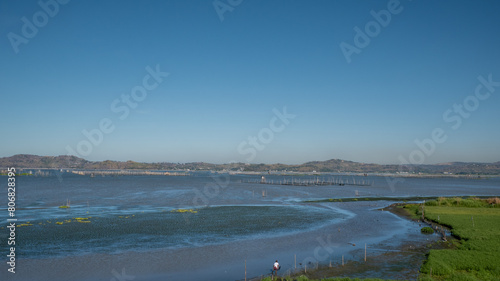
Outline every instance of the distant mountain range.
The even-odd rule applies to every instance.
[[[403,172],[433,174],[457,174],[461,175],[476,174],[500,175],[500,162],[490,163],[457,162],[427,165],[411,165],[407,166],[393,165],[368,164],[336,159],[324,161],[314,161],[298,165],[276,164],[248,164],[244,163],[222,164],[213,164],[201,162],[185,163],[170,163],[166,162],[156,163],[143,163],[131,161],[90,161],[74,156],[40,156],[34,155],[21,154],[8,157],[0,158],[0,168],[14,167],[19,168],[49,168],[58,169],[62,168],[83,169],[136,169],[159,170],[208,170],[219,171],[224,170],[254,172],[280,171],[299,172],[337,172],[341,173],[345,172],[366,173],[394,173]]]

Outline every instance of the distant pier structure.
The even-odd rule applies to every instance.
[[[268,180],[265,176],[261,176],[260,181],[256,179],[252,179],[241,182],[248,183],[260,184],[275,185],[279,185],[302,186],[336,186],[334,185],[342,186],[346,185],[357,186],[372,186],[373,182],[368,181],[364,179],[357,179],[353,177],[351,179],[347,178],[339,177],[319,177],[302,179],[293,177],[289,179],[285,178],[281,180]]]

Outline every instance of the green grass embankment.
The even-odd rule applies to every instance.
[[[356,278],[348,278],[336,277],[338,278],[333,278],[321,279],[321,281],[390,281],[390,280],[371,278],[364,279]],[[308,277],[304,276],[300,276],[294,278],[288,277],[290,278],[284,277],[274,277],[274,280],[283,281],[320,281],[316,279],[309,279]],[[267,277],[263,279],[261,280],[263,281],[272,281],[271,277]]]
[[[336,198],[321,199],[313,200],[305,200],[304,203],[313,203],[336,202],[352,202],[373,201],[385,201],[402,202],[417,201],[443,199],[445,198],[438,198],[435,196],[411,196],[409,197],[358,197]],[[466,199],[471,198],[468,196],[464,196],[460,197],[453,197],[460,199]],[[477,198],[484,199],[488,198],[488,196],[477,196]],[[443,203],[444,205],[444,200]]]
[[[420,280],[500,280],[500,199],[496,198],[485,199],[471,198],[466,199],[458,198],[437,198],[439,199],[426,202],[423,209],[425,218],[436,223],[449,227],[453,235],[461,240],[457,249],[431,250],[427,260],[421,268]],[[412,208],[421,217],[422,207],[415,208],[414,204]]]
[[[459,239],[459,243],[453,242],[457,247],[453,249],[431,250],[427,259],[420,269],[419,281],[437,280],[470,281],[496,280],[500,281],[500,198],[494,198],[483,199],[468,197],[456,197],[452,198],[439,198],[425,202],[425,204],[409,204],[404,207],[412,214],[414,219],[420,219],[423,211],[426,220],[448,227],[455,238]],[[309,279],[305,276],[295,276],[274,278],[274,280],[317,281],[320,279]],[[383,280],[370,278],[365,279],[351,278],[327,278],[320,281],[351,281],[355,280],[374,281]],[[268,277],[262,280],[272,280]]]

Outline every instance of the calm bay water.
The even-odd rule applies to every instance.
[[[341,178],[345,181],[370,182],[371,186],[286,186],[245,183],[250,180],[259,180],[261,176],[196,173],[190,176],[143,176],[93,177],[65,174],[60,178],[54,176],[42,177],[22,176],[17,178],[16,200],[18,224],[28,224],[17,228],[18,254],[23,260],[47,260],[100,254],[113,255],[130,252],[147,254],[156,251],[177,251],[204,248],[203,253],[228,245],[238,245],[235,249],[247,249],[241,245],[250,241],[278,241],[284,245],[277,250],[285,253],[287,248],[298,247],[297,241],[302,241],[309,234],[319,238],[324,229],[334,229],[338,226],[357,228],[359,233],[352,233],[341,239],[352,239],[360,235],[365,226],[355,218],[361,216],[368,218],[374,208],[391,204],[387,202],[357,204],[303,203],[307,200],[314,199],[354,197],[357,193],[360,197],[389,196],[398,197],[407,196],[500,195],[500,179],[406,178],[392,189],[385,177],[327,176]],[[405,226],[401,225],[390,233],[376,233],[365,238],[380,242],[391,235],[403,234]],[[7,212],[6,207],[0,215],[3,224],[0,229],[1,239],[7,239]],[[267,175],[267,181],[278,181],[292,177]],[[313,241],[304,245],[304,251],[312,252],[317,242]],[[370,221],[374,227],[385,222],[377,217]],[[7,194],[0,198],[1,206],[7,206]],[[69,200],[72,207],[65,209],[61,208]],[[389,221],[398,219],[384,215],[383,219]],[[6,243],[2,243],[1,251],[7,253]],[[249,259],[259,263],[257,257],[246,255]],[[228,275],[226,280],[234,280],[235,275]],[[1,176],[0,181],[7,182],[7,177]],[[184,272],[175,277],[181,281]],[[301,180],[318,178],[303,176]],[[291,245],[284,244],[289,239]]]

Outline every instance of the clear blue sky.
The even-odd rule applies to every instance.
[[[17,154],[62,155],[69,153],[68,146],[79,156],[91,160],[131,160],[145,162],[185,162],[200,161],[216,163],[235,161],[258,163],[299,163],[336,158],[371,163],[400,163],[399,157],[408,158],[414,150],[424,156],[424,163],[459,161],[500,162],[500,86],[494,86],[490,96],[481,100],[474,97],[479,75],[500,82],[500,1],[401,1],[387,24],[369,24],[375,19],[369,11],[387,10],[392,1],[243,1],[222,14],[222,22],[212,1],[73,1],[59,5],[50,17],[36,1],[1,0],[0,5],[0,54],[1,132],[0,157]],[[154,67],[170,74],[126,115],[111,109],[112,102],[142,85],[147,66]],[[88,140],[81,131],[97,129],[102,118],[110,119],[114,128],[84,156],[76,150],[79,143]],[[372,28],[370,42],[351,55],[349,64],[340,46],[344,42],[355,47],[355,26],[364,31],[367,25]],[[441,128],[447,138],[426,155],[413,141],[429,138],[435,128]],[[279,119],[271,129],[275,109],[282,110],[297,116],[284,125]],[[465,99],[469,102],[466,119],[453,109],[454,104],[462,104]],[[31,24],[38,23],[36,35],[22,20],[24,16]],[[247,141],[252,136],[257,137],[259,151]],[[484,97],[489,91],[484,86],[479,90]],[[277,127],[272,139],[267,134]],[[230,5],[227,0],[221,0],[222,5]]]

